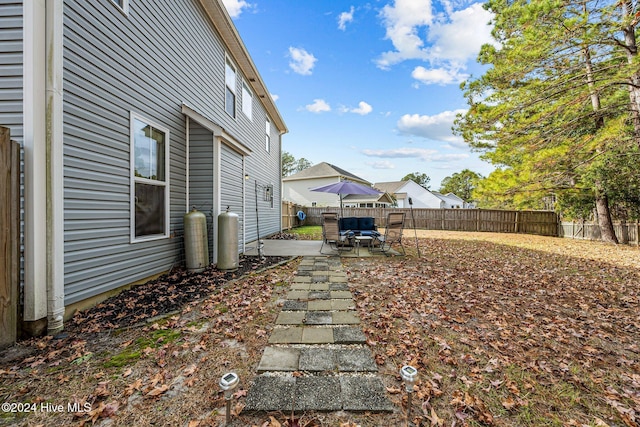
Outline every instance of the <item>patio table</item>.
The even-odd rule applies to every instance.
[[[353,238],[355,238],[355,244],[356,250],[358,257],[360,254],[360,247],[362,243],[362,241],[366,241],[367,243],[367,247],[369,252],[371,252],[371,245],[373,240],[373,236],[363,235],[357,235]]]

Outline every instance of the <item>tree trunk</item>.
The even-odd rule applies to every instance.
[[[636,41],[635,25],[638,23],[638,17],[635,13],[632,0],[625,0],[620,3],[622,7],[623,13],[625,19],[631,19],[631,23],[627,26],[622,28],[624,36],[624,45],[628,63],[633,64],[638,53]],[[634,138],[636,143],[640,146],[640,72],[634,72],[629,78],[629,87],[630,109],[634,130]]]
[[[616,244],[619,243],[615,234],[615,233],[609,207],[608,196],[597,190],[596,191],[596,208],[598,225],[601,231],[601,238],[604,242]]]

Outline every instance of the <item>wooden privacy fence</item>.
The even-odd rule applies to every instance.
[[[559,235],[562,237],[586,240],[601,240],[601,231],[599,225],[582,221],[578,222],[560,222]],[[638,245],[640,244],[640,221],[628,222],[617,222],[613,224],[615,233],[620,243],[628,243]]]
[[[19,205],[20,148],[16,142],[10,140],[10,134],[9,129],[0,126],[0,254],[1,258],[0,263],[0,348],[13,344],[17,337],[18,311],[18,290],[20,254],[19,233],[20,228]]]
[[[555,212],[543,211],[516,211],[473,209],[431,209],[417,208],[412,210],[405,208],[344,208],[340,214],[340,208],[305,207],[307,218],[304,223],[310,225],[321,225],[321,213],[329,211],[338,213],[344,217],[374,217],[376,225],[385,227],[387,214],[393,212],[406,212],[405,227],[433,230],[466,231],[475,231],[534,234],[549,236],[558,236],[558,216]]]
[[[299,226],[304,222],[298,219],[297,214],[301,210],[306,213],[306,208],[291,202],[283,201],[282,206],[281,214],[282,218],[281,226],[283,230],[287,230]]]

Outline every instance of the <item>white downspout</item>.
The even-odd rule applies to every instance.
[[[47,308],[48,332],[51,336],[63,330],[64,309],[64,195],[63,160],[63,0],[48,0],[46,6],[46,116],[47,208]]]

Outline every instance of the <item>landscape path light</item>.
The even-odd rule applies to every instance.
[[[410,424],[412,395],[418,372],[416,368],[406,365],[401,368],[400,373],[402,379],[405,385],[405,389],[407,393],[407,420]]]
[[[239,383],[239,378],[237,374],[233,372],[231,372],[223,375],[219,382],[219,387],[223,390],[226,403],[226,419],[225,424],[226,426],[230,425],[231,417],[231,401],[234,391],[237,387]]]

